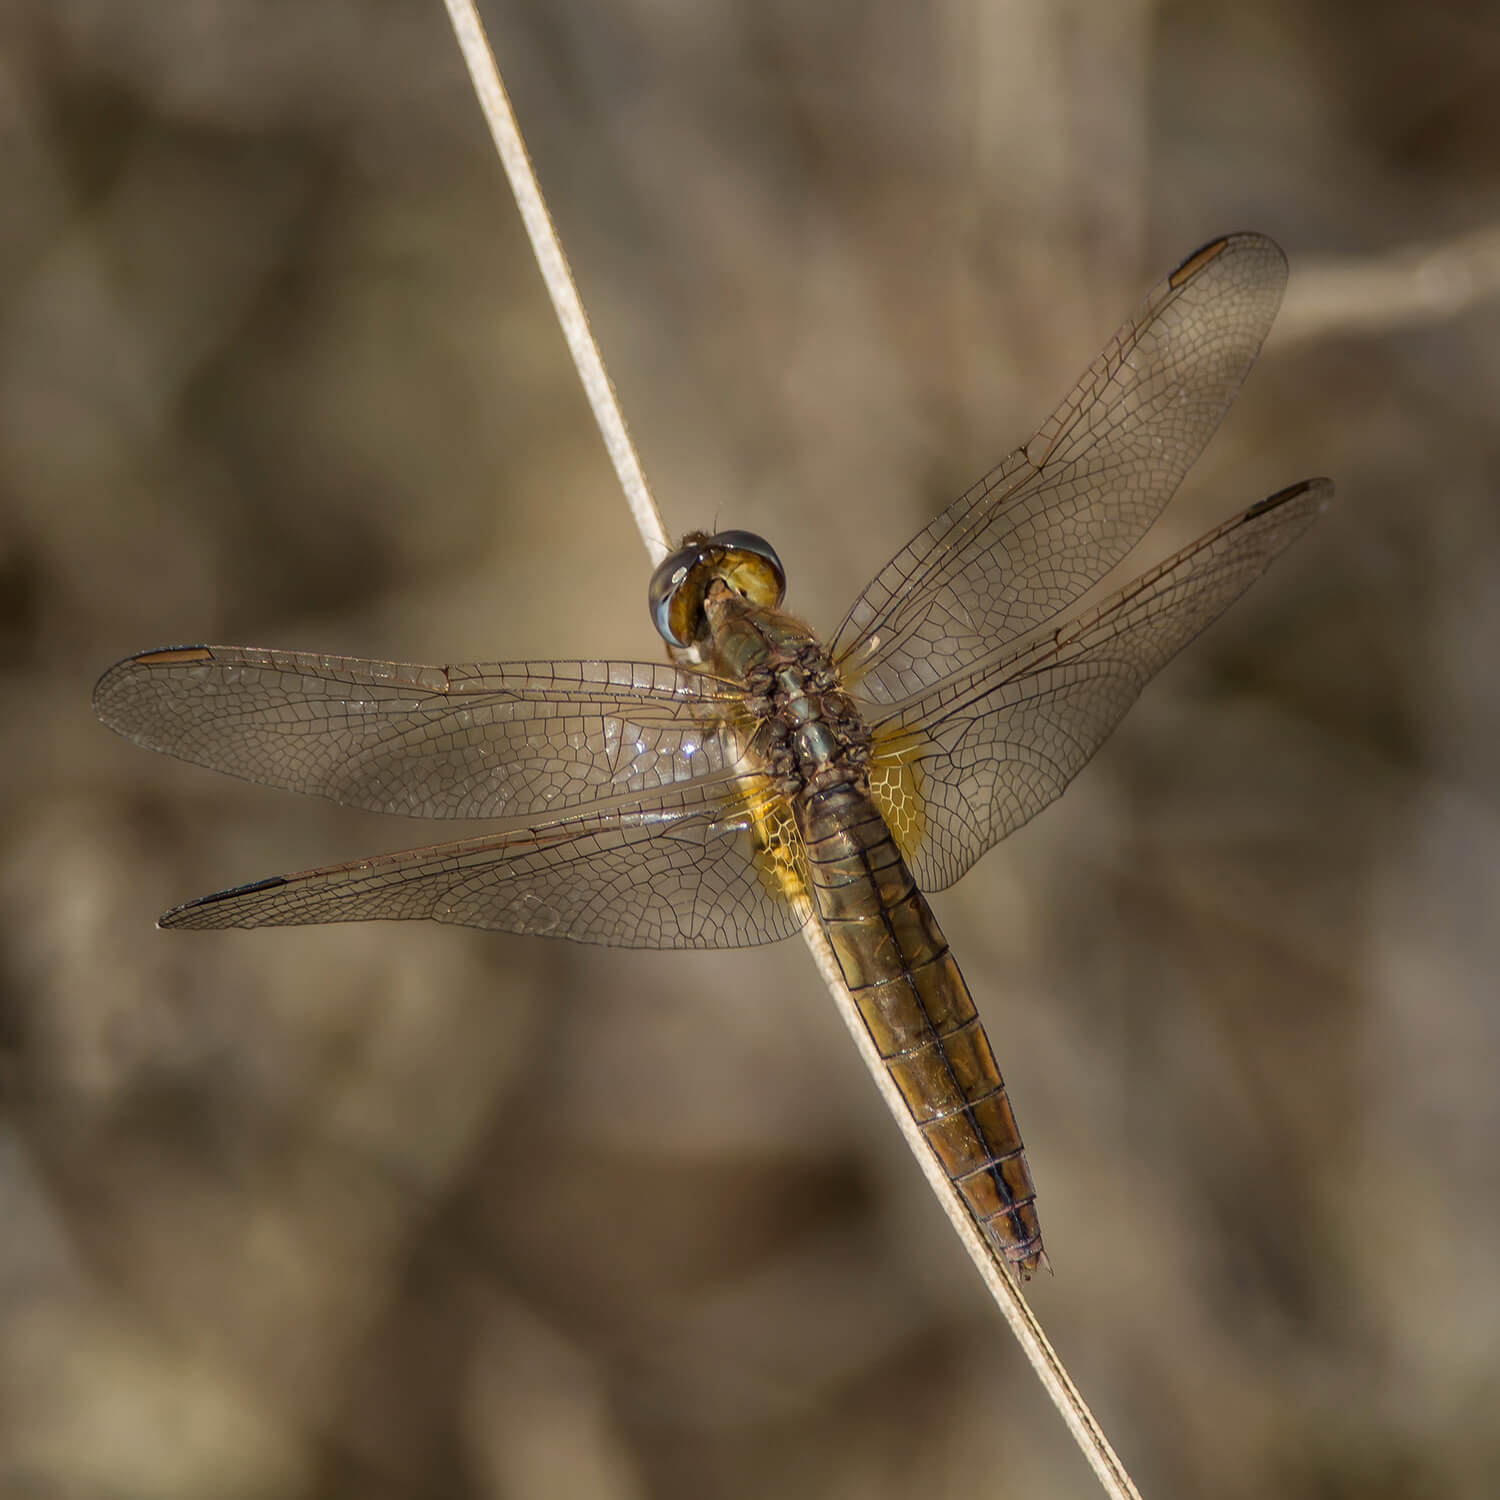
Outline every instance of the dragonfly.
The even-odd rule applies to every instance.
[[[981,855],[1055,799],[1107,737],[1150,677],[1248,587],[1330,501],[1331,481],[1307,479],[1254,504],[1089,609],[1083,597],[1143,538],[1220,422],[1257,356],[1283,296],[1287,261],[1272,239],[1246,232],[1213,240],[1176,267],[1114,336],[1038,431],[908,542],[869,582],[827,644],[782,607],[786,574],[770,543],[750,532],[691,533],[651,578],[652,621],[676,655],[671,663],[582,660],[427,666],[247,647],[198,645],[145,651],[108,669],[93,693],[99,719],[139,745],[254,782],[412,818],[497,820],[483,836],[259,880],[184,903],[159,918],[166,929],[221,929],[373,919],[428,919],[512,933],[639,948],[731,948],[785,939],[811,920],[821,924],[873,1044],[922,1137],[1004,1266],[1023,1280],[1047,1264],[1030,1168],[1006,1087],[974,1002],[924,894],[953,885]]]

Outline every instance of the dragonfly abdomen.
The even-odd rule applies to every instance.
[[[878,809],[857,786],[845,783],[795,799],[815,908],[874,1045],[934,1156],[1008,1263],[1026,1277],[1044,1260],[1033,1184],[1006,1089],[969,992],[930,907],[915,884]]]

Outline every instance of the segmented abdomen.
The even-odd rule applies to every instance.
[[[798,823],[808,854],[810,887],[817,912],[874,1044],[934,1156],[1008,1263],[1025,1278],[1043,1261],[1033,1182],[1005,1087],[966,985],[929,906],[912,879],[882,817],[868,797],[849,784],[796,798]]]

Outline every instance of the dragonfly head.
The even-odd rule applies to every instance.
[[[649,588],[650,611],[657,630],[671,646],[690,648],[707,629],[704,602],[711,584],[718,578],[758,607],[773,609],[780,605],[785,589],[785,572],[772,546],[758,535],[745,531],[727,531],[714,534],[689,533],[680,549],[666,558],[653,573]]]

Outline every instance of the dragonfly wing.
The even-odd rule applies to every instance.
[[[1037,434],[918,534],[865,588],[836,635],[833,651],[846,679],[868,699],[894,704],[966,668],[1043,622],[1086,592],[1137,543],[1165,505],[1223,417],[1255,359],[1280,303],[1286,277],[1286,260],[1274,242],[1256,234],[1239,234],[1213,242],[1188,259],[1152,292],[1140,312],[1122,327]]]
[[[428,919],[500,931],[638,948],[724,948],[769,943],[796,932],[808,915],[800,851],[787,809],[759,780],[726,777],[652,795],[606,813],[585,813],[532,827],[514,826],[492,835],[259,881],[192,901],[163,915],[159,925],[172,928],[234,928],[387,919]]]
[[[642,663],[573,661],[437,667],[240,647],[196,646],[143,653],[112,666],[95,687],[94,708],[102,722],[141,745],[244,779],[376,811],[426,817],[477,818],[553,816],[591,801],[648,793],[731,769],[736,751],[726,728],[741,700],[729,685],[707,675]]]
[[[955,882],[979,856],[1054,800],[1110,733],[1153,674],[1236,599],[1327,505],[1334,487],[1327,479],[1313,479],[1280,492],[1219,527],[1131,583],[1097,607],[1048,632],[1033,632],[1027,640],[891,709],[868,708],[875,738],[871,786],[883,804],[919,885],[939,890]]]

